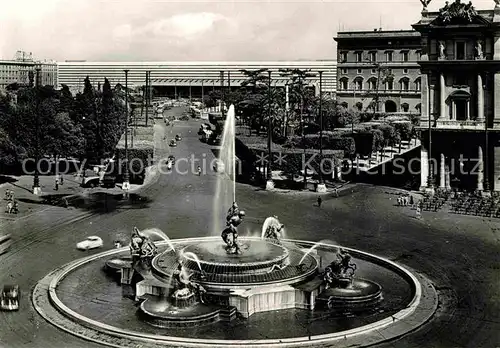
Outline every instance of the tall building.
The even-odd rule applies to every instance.
[[[54,61],[38,61],[34,60],[32,53],[28,53],[21,51],[17,51],[14,59],[10,60],[0,60],[0,90],[4,90],[8,85],[16,83],[20,85],[29,85],[29,75],[30,71],[35,74],[37,68],[40,68],[40,81],[42,85],[50,85],[56,87],[57,85],[57,63]]]
[[[360,111],[387,113],[420,113],[420,97],[421,89],[420,68],[417,61],[420,55],[420,33],[412,30],[390,31],[375,30],[371,31],[361,31],[339,32],[334,39],[337,43],[337,100],[345,106]]]
[[[204,62],[102,62],[68,61],[58,63],[58,81],[59,85],[65,84],[74,92],[82,91],[84,79],[88,76],[92,84],[97,85],[107,78],[112,86],[119,84],[125,85],[125,78],[124,69],[128,69],[128,85],[134,87],[145,85],[146,70],[151,72],[151,85],[162,94],[171,97],[199,97],[213,90],[219,89],[222,83],[226,88],[229,84],[233,87],[237,87],[246,79],[241,70],[250,70],[267,69],[272,71],[272,84],[278,86],[284,86],[288,80],[280,75],[280,69],[294,69],[309,70],[317,75],[308,80],[319,92],[319,78],[318,71],[324,71],[322,84],[323,92],[334,94],[336,85],[336,61],[286,61],[214,62],[210,61]],[[225,72],[222,82],[220,71]]]
[[[431,190],[436,187],[447,189],[455,187],[465,189],[475,189],[481,191],[500,190],[500,7],[498,3],[493,10],[476,11],[473,6],[457,1],[447,4],[437,12],[429,12],[424,7],[421,20],[412,27],[421,34],[422,44],[422,55],[419,63],[422,73],[422,104],[421,129],[422,137],[421,160],[421,181],[422,189]]]

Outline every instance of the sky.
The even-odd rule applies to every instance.
[[[422,6],[419,0],[347,0],[272,1],[207,0],[203,1],[135,0],[1,0],[0,23],[0,59],[12,59],[18,49],[30,52],[38,59],[104,61],[214,61],[299,60],[336,59],[336,47],[333,38],[339,30],[372,30],[379,27],[386,29],[411,29],[411,24],[419,20]],[[472,2],[477,9],[494,9],[494,0],[476,0]],[[443,0],[432,0],[428,10],[436,10],[444,5]]]

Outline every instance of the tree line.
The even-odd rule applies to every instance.
[[[87,76],[84,81],[84,91],[73,96],[67,85],[63,85],[58,91],[51,86],[16,86],[9,93],[0,95],[0,168],[9,169],[17,167],[26,159],[36,159],[45,156],[50,156],[56,159],[63,157],[67,158],[86,159],[91,163],[112,156],[116,145],[125,129],[125,104],[117,89],[113,89],[106,78],[101,88],[95,89]]]

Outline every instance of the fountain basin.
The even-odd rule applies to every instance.
[[[241,255],[231,255],[226,253],[223,245],[220,241],[208,239],[200,243],[186,244],[176,247],[185,253],[189,252],[197,255],[200,264],[191,258],[185,258],[184,265],[192,274],[192,280],[206,287],[219,289],[224,291],[258,285],[287,285],[299,283],[309,280],[317,274],[319,263],[313,255],[307,255],[303,260],[304,252],[289,242],[279,245],[257,238],[241,238],[240,243],[249,247]],[[167,251],[155,257],[152,262],[152,274],[159,280],[168,282],[177,264],[177,254]],[[302,259],[302,265],[298,264]]]

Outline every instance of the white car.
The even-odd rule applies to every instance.
[[[101,238],[97,236],[88,236],[87,239],[81,242],[77,243],[76,247],[80,250],[88,250],[102,247],[103,246],[103,242]]]

